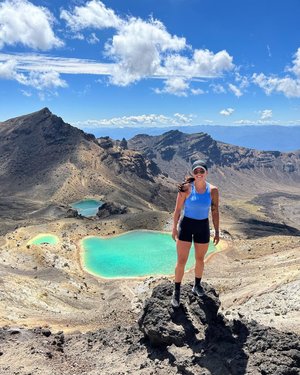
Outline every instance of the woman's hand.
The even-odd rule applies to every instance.
[[[177,228],[173,228],[172,233],[172,237],[175,242],[178,238],[178,232]]]
[[[219,236],[219,232],[215,232],[214,239],[213,240],[213,244],[216,245],[218,244],[220,239]]]

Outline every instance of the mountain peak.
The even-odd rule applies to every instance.
[[[43,108],[39,111],[37,112],[40,112],[44,114],[52,114],[52,113],[49,109],[48,107],[45,107]]]

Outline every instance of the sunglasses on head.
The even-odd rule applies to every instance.
[[[198,174],[205,174],[206,170],[202,168],[198,168],[194,170],[193,173],[193,174],[197,175]]]

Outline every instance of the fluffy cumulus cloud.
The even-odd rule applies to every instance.
[[[93,120],[89,120],[82,122],[78,122],[73,125],[83,129],[87,128],[110,127],[130,127],[153,126],[172,126],[176,125],[181,126],[185,125],[186,126],[191,125],[194,117],[194,115],[190,114],[184,114],[176,113],[172,116],[168,116],[156,114],[146,114],[135,116],[128,116],[118,117],[107,119]]]
[[[227,108],[220,111],[220,113],[221,115],[226,116],[231,116],[229,115],[233,114],[234,110],[233,108]]]
[[[293,64],[291,68],[287,68],[287,70],[293,73],[298,77],[296,78],[300,78],[300,48],[298,48],[298,49],[294,56]]]
[[[186,43],[185,38],[179,38],[168,33],[164,25],[159,21],[151,19],[147,22],[138,18],[130,18],[118,31],[106,45],[106,55],[113,59],[117,63],[114,70],[111,78],[111,82],[121,86],[125,86],[139,79],[155,75],[158,72],[164,53],[181,50],[186,47]]]
[[[233,58],[225,50],[217,52],[216,54],[208,50],[201,50],[197,49],[193,52],[193,56],[190,58],[176,54],[171,55],[167,56],[164,62],[164,66],[160,68],[161,75],[174,75],[174,74],[183,76],[187,78],[193,78],[197,77],[202,78],[211,78],[220,77],[225,72],[233,69],[234,65],[232,62]]]
[[[186,81],[186,80],[180,77],[175,77],[173,78],[169,78],[169,79],[165,81],[165,87],[162,89],[155,89],[154,91],[158,94],[168,93],[169,94],[173,94],[177,96],[187,96],[187,92],[189,88],[189,84]]]
[[[158,67],[158,75],[163,76],[172,77],[165,80],[165,88],[162,90],[156,90],[157,93],[168,93],[180,96],[188,96],[189,81],[199,78],[214,78],[222,76],[227,71],[233,69],[232,57],[225,51],[221,51],[215,54],[208,50],[195,50],[191,58],[177,54],[168,55],[163,62],[163,66]],[[200,89],[191,89],[190,92],[193,96],[205,93]]]
[[[0,48],[2,48],[6,45],[13,45],[20,44],[35,49],[48,50],[54,47],[58,47],[63,45],[63,42],[57,37],[55,35],[52,29],[52,25],[54,21],[53,17],[49,10],[43,7],[36,6],[25,0],[5,0],[0,5]]]
[[[260,112],[261,114],[261,120],[266,120],[272,118],[272,110],[265,109],[267,110],[264,110]]]
[[[274,92],[283,93],[287,97],[300,97],[300,80],[292,78],[287,76],[283,78],[281,78],[274,76],[267,76],[262,73],[258,74],[254,73],[252,79],[253,77],[253,82],[263,89],[268,96]]]
[[[292,62],[292,66],[286,67],[286,72],[291,73],[295,76],[286,75],[283,77],[279,77],[275,75],[266,76],[265,74],[261,73],[254,73],[252,77],[252,81],[261,88],[267,95],[271,95],[273,93],[280,93],[284,94],[288,98],[296,97],[300,97],[300,47],[295,54]]]
[[[115,13],[113,9],[107,8],[101,1],[93,0],[88,2],[85,6],[75,6],[73,11],[62,10],[60,15],[61,19],[65,20],[72,31],[76,32],[83,29],[88,28],[104,29],[105,28],[116,28],[121,27],[122,21]]]
[[[63,80],[57,72],[51,71],[47,71],[49,72],[30,72],[28,75],[18,74],[18,81],[24,85],[33,87],[38,90],[45,90],[50,89],[63,88],[67,87],[67,83]]]

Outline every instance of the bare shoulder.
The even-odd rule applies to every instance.
[[[211,192],[218,192],[218,187],[212,184],[210,184]]]

